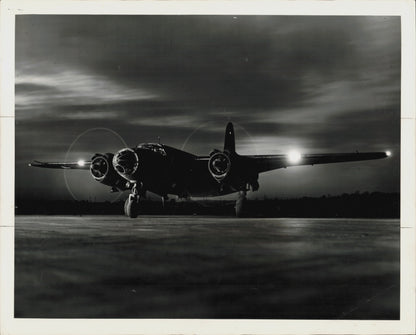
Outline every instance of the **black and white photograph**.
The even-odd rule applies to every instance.
[[[403,217],[403,126],[402,17],[398,15],[298,15],[227,13],[24,13],[14,18],[14,154],[13,319],[20,319],[255,320],[401,321],[403,317],[403,288],[401,280],[403,225],[415,226]]]

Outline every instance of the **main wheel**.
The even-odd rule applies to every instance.
[[[135,218],[138,216],[139,212],[139,207],[138,196],[137,198],[131,195],[129,195],[129,196],[126,200],[124,206],[124,211],[126,215],[127,216],[131,218]]]
[[[235,208],[235,212],[237,217],[242,217],[244,214],[244,205],[246,201],[246,196],[245,192],[240,191],[238,197],[236,201]]]
[[[127,211],[127,207],[129,202],[129,198],[127,198],[124,203],[124,213],[127,217],[128,216]]]

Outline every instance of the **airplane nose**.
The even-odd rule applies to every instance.
[[[137,154],[133,149],[128,148],[124,148],[119,151],[114,155],[113,160],[113,165],[115,169],[118,173],[124,177],[130,177],[138,170],[139,160]]]

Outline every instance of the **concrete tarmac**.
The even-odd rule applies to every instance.
[[[202,217],[198,216],[147,216],[131,219],[120,216],[16,216],[15,241],[15,317],[22,318],[214,318],[293,319],[399,319],[400,265],[400,235],[399,220],[263,218]]]

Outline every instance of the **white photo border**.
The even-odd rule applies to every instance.
[[[1,40],[0,153],[0,185],[1,189],[0,206],[0,334],[58,335],[91,334],[285,334],[414,334],[416,329],[415,324],[415,217],[415,170],[416,144],[415,135],[415,72],[415,4],[413,0],[361,1],[178,1],[36,1],[2,0],[1,5]],[[401,263],[400,320],[393,321],[323,320],[220,320],[198,319],[35,319],[14,319],[14,135],[14,46],[15,16],[24,14],[110,14],[114,15],[133,14],[230,15],[353,15],[400,16],[402,37],[401,106],[401,199],[400,237]]]

